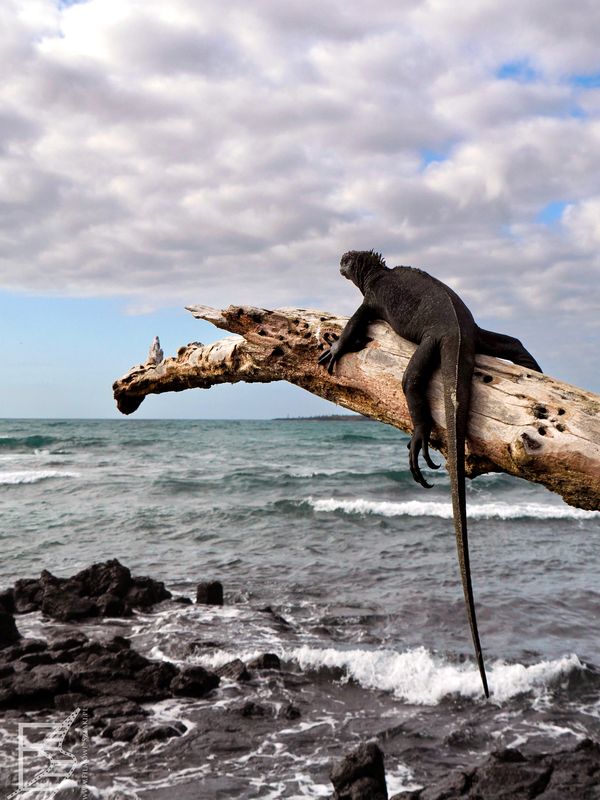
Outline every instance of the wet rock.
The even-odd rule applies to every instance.
[[[138,680],[154,691],[157,696],[160,694],[170,695],[170,686],[175,677],[179,674],[179,670],[172,664],[168,662],[158,662],[150,664],[140,671],[138,675]]]
[[[212,649],[217,650],[225,647],[225,643],[212,640],[202,641],[195,640],[188,643],[186,647],[188,654],[194,655],[201,651]]]
[[[12,613],[0,611],[0,649],[10,646],[20,639],[20,634],[18,630]]]
[[[388,796],[384,770],[383,754],[379,747],[373,743],[362,744],[346,756],[331,770],[330,777],[335,789],[333,800],[388,800]]]
[[[41,605],[41,612],[46,615],[61,622],[74,621],[98,615],[99,610],[95,602],[87,597],[82,597],[70,591],[52,587],[52,589],[46,590],[42,596]]]
[[[466,796],[471,786],[473,775],[472,771],[464,771],[458,770],[446,776],[437,784],[432,789],[418,790],[408,792],[404,792],[394,796],[391,800],[433,800],[433,798],[440,800],[447,798],[456,798]]]
[[[247,662],[248,668],[257,670],[266,669],[281,670],[281,663],[279,658],[276,654],[270,653],[266,653],[252,660]]]
[[[118,652],[122,650],[127,650],[131,649],[131,641],[125,637],[120,635],[114,635],[111,640],[104,644],[104,648],[112,652]]]
[[[252,701],[248,701],[239,708],[239,713],[244,717],[248,718],[259,717],[263,717],[269,713],[267,709],[263,706]]]
[[[124,617],[131,615],[132,608],[147,608],[172,596],[162,582],[146,577],[132,577],[129,569],[113,558],[108,561],[94,564],[69,578],[59,578],[44,570],[38,579],[23,579],[16,582],[12,590],[3,593],[9,603],[11,597],[15,612],[22,613],[39,610],[46,615],[60,621],[72,621],[95,616]]]
[[[132,721],[124,721],[120,719],[115,721],[114,721],[103,730],[101,734],[104,738],[108,738],[117,741],[123,741],[128,742],[133,740],[140,731],[140,727],[139,723]]]
[[[66,692],[61,694],[57,694],[54,698],[54,706],[57,710],[69,712],[79,707],[89,707],[89,698],[83,694],[72,692]]]
[[[222,678],[235,681],[248,681],[251,677],[244,663],[239,659],[235,659],[214,670],[215,674]]]
[[[397,794],[392,800],[501,800],[529,800],[534,797],[538,800],[598,800],[600,796],[600,744],[587,739],[572,749],[549,754],[526,756],[517,750],[509,748],[492,754],[480,765],[469,770],[458,770],[433,785],[417,791]]]
[[[20,579],[15,584],[13,588],[14,606],[15,613],[27,613],[39,609],[41,602],[43,590],[39,580],[35,579]]]
[[[41,665],[27,671],[16,672],[11,680],[10,691],[10,697],[5,698],[5,707],[19,708],[25,705],[35,707],[46,707],[53,704],[55,695],[65,692],[69,685],[69,673],[65,668],[59,665]]]
[[[0,612],[4,612],[12,614],[15,610],[13,589],[9,588],[0,592]]]
[[[169,738],[180,737],[186,730],[185,726],[180,723],[177,723],[172,725],[166,724],[150,728],[139,732],[135,739],[135,744],[143,744],[148,742],[163,741]]]
[[[99,597],[105,594],[109,594],[124,598],[133,584],[130,570],[115,559],[94,564],[78,573],[69,580],[72,584],[80,584],[82,594],[92,597]]]
[[[194,666],[183,669],[172,681],[170,685],[171,692],[175,695],[181,696],[198,697],[203,697],[219,685],[220,681],[220,677],[206,670],[200,666]]]
[[[56,640],[48,645],[49,649],[52,651],[60,652],[61,654],[75,650],[79,650],[90,641],[84,633],[76,632],[67,637]]]
[[[15,660],[21,658],[24,654],[36,652],[45,651],[48,647],[47,642],[37,639],[28,638],[24,637],[19,640],[17,644],[7,649],[1,653],[1,658],[7,660]]]
[[[161,700],[171,696],[170,684],[177,672],[177,667],[166,662],[153,662],[137,652],[113,640],[111,645],[120,649],[103,648],[99,653],[95,652],[96,648],[84,649],[79,658],[71,663],[71,688],[88,695],[118,696],[141,702]]]
[[[196,603],[200,604],[214,605],[223,606],[223,587],[220,581],[211,581],[209,582],[200,582],[197,586],[196,599]]]
[[[153,579],[149,577],[137,577],[132,579],[134,583],[127,593],[127,601],[132,607],[139,608],[147,608],[172,597],[171,593],[166,589],[164,583]]]
[[[20,658],[20,662],[30,667],[42,664],[50,664],[55,662],[55,659],[51,653],[47,651],[42,651],[38,652],[33,652],[25,654]]]
[[[97,610],[97,614],[103,617],[126,617],[132,614],[131,606],[126,600],[111,593],[105,593],[98,598],[95,602]]]
[[[259,610],[262,613],[269,614],[274,622],[281,628],[288,629],[293,627],[290,622],[281,615],[275,611],[274,612],[273,608],[269,605]]]
[[[0,680],[5,677],[14,674],[14,667],[10,664],[4,663],[6,664],[0,664]]]
[[[87,699],[85,706],[89,710],[92,721],[92,724],[96,727],[104,727],[114,721],[121,722],[126,719],[129,721],[138,721],[143,719],[149,715],[149,712],[135,702],[123,697],[99,697],[95,698]]]
[[[182,596],[177,596],[173,598],[173,602],[183,605],[192,605],[193,603],[192,599],[186,596],[180,595]]]
[[[284,706],[279,713],[279,716],[289,720],[293,720],[297,719],[301,717],[301,713],[300,709],[296,706],[291,703]]]

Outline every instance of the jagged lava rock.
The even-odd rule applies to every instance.
[[[13,615],[10,612],[0,611],[0,649],[2,649],[13,644],[20,639],[20,634],[17,628]]]
[[[349,753],[331,770],[330,777],[335,789],[333,800],[388,800],[388,795],[385,777],[383,754],[379,747],[374,743],[366,743],[361,745]]]
[[[172,597],[163,582],[144,576],[132,577],[130,570],[116,559],[94,564],[69,578],[59,578],[44,570],[38,579],[19,579],[12,588],[1,593],[3,606],[12,606],[17,614],[40,610],[45,615],[63,622],[74,621],[94,616],[126,617],[132,614],[132,608],[144,609]]]
[[[579,743],[572,749],[549,754],[523,755],[520,751],[510,748],[490,754],[480,766],[455,771],[436,784],[419,790],[397,794],[391,800],[483,800],[531,800],[600,800],[600,743],[587,739]]]
[[[170,689],[174,695],[178,695],[196,697],[203,697],[219,685],[221,679],[217,675],[206,670],[200,666],[193,666],[184,669],[173,679],[170,685]]]
[[[220,581],[211,581],[209,582],[200,582],[197,586],[196,599],[196,603],[200,604],[214,605],[223,606],[223,587]]]
[[[181,671],[176,665],[165,661],[153,661],[131,648],[129,640],[117,635],[107,642],[90,641],[81,633],[50,644],[37,640],[24,640],[0,650],[0,708],[54,708],[67,709],[80,705],[88,707],[117,699],[119,703],[158,701],[175,695],[195,697],[203,696],[220,684],[218,676],[200,667],[192,667]]]
[[[281,663],[279,657],[273,653],[265,653],[247,662],[247,667],[250,669],[255,669],[259,670],[264,669],[281,670]]]
[[[13,614],[15,610],[14,603],[14,593],[12,588],[9,588],[0,592],[0,611]]]
[[[235,681],[249,681],[251,677],[243,661],[239,659],[235,659],[219,667],[214,670],[215,674],[222,678],[224,678]]]

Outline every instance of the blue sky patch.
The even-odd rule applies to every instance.
[[[421,155],[424,166],[434,162],[441,162],[447,160],[448,156],[440,151],[436,151],[426,148],[421,150]]]
[[[588,89],[600,88],[600,72],[576,75],[570,76],[569,83],[574,86],[579,88]]]
[[[449,159],[451,146],[449,144],[447,147],[443,147],[439,149],[422,148],[420,151],[421,162],[419,172],[423,172],[430,164],[437,163],[441,163]]]
[[[537,80],[540,76],[538,72],[534,69],[528,59],[523,59],[503,63],[496,71],[496,77],[501,80],[511,80],[523,83],[528,83]]]
[[[568,201],[562,200],[556,200],[547,204],[540,210],[536,216],[536,222],[546,225],[552,225],[559,222],[565,209],[568,204]]]

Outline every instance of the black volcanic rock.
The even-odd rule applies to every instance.
[[[115,717],[126,716],[121,707],[125,704],[162,700],[176,695],[194,697],[204,696],[219,684],[219,677],[199,666],[181,670],[172,663],[148,659],[131,647],[130,641],[119,635],[106,642],[90,641],[82,634],[75,634],[69,638],[58,640],[49,646],[45,641],[24,639],[0,651],[0,708],[47,708],[68,709],[79,706],[92,707],[114,701],[117,705]]]
[[[215,674],[222,678],[242,682],[249,681],[251,677],[243,661],[239,659],[235,659],[215,669]]]
[[[216,605],[223,606],[223,587],[220,581],[211,581],[209,582],[201,582],[197,585],[196,602],[198,604]]]
[[[100,595],[95,601],[96,611],[100,617],[126,617],[132,614],[131,607],[127,600],[109,592]]]
[[[150,606],[172,597],[171,593],[166,589],[164,583],[145,576],[132,578],[132,585],[128,591],[126,597],[127,601],[132,607],[139,608],[146,608]]]
[[[20,634],[17,628],[13,615],[10,612],[0,611],[0,649],[4,648],[17,642],[20,638]]]
[[[331,770],[330,777],[335,789],[333,800],[388,800],[388,796],[384,768],[383,754],[379,747],[373,743],[362,744],[349,753]]]
[[[109,738],[115,741],[123,741],[128,742],[133,740],[140,731],[140,726],[138,722],[132,721],[123,721],[121,718],[116,721],[111,723],[102,731],[101,735],[105,738]]]
[[[145,609],[163,600],[171,598],[171,594],[165,587],[164,583],[145,576],[132,577],[130,570],[115,559],[94,564],[69,578],[58,578],[45,569],[38,579],[22,579],[17,581],[12,589],[6,590],[0,594],[0,610],[14,608],[15,613],[25,613],[37,610],[54,619],[64,622],[99,616],[120,617],[130,616],[133,608]]]
[[[279,657],[273,653],[265,653],[247,662],[247,667],[251,669],[262,670],[264,669],[281,670],[281,663]]]
[[[150,742],[163,741],[169,738],[179,737],[185,732],[186,728],[181,722],[174,725],[165,724],[147,729],[139,732],[135,739],[135,744],[142,744]]]
[[[252,701],[247,701],[238,709],[241,716],[248,718],[259,717],[263,717],[269,714],[268,709],[261,705]]]
[[[12,588],[0,591],[0,611],[6,612],[11,614],[15,612],[14,599],[14,593]]]
[[[12,702],[8,703],[8,707],[20,707],[24,706],[43,707],[53,704],[55,695],[65,692],[69,685],[69,671],[62,666],[54,664],[50,665],[42,664],[27,671],[21,671],[17,673],[10,679],[11,683],[10,687],[12,694]]]
[[[44,591],[41,601],[41,612],[46,615],[61,622],[74,621],[98,615],[99,611],[95,602],[90,597],[83,597],[70,590],[53,587]]]
[[[14,609],[15,613],[27,613],[39,609],[42,601],[43,589],[39,579],[19,579],[15,584],[13,588]]]
[[[174,695],[178,695],[196,697],[203,697],[219,685],[220,681],[219,677],[213,673],[209,672],[200,666],[193,666],[184,669],[173,679],[170,685],[170,689]]]
[[[91,597],[99,597],[105,594],[109,594],[124,598],[133,584],[130,570],[115,559],[108,561],[94,564],[78,573],[68,580],[74,584],[81,585],[81,593]]]
[[[549,754],[539,754],[527,756],[517,750],[509,748],[492,754],[477,767],[455,771],[437,783],[419,790],[397,794],[391,800],[494,800],[578,800],[598,800],[600,796],[600,743],[585,739],[572,749]]]

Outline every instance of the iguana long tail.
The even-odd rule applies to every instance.
[[[471,579],[467,528],[465,486],[465,443],[469,409],[474,354],[469,346],[462,341],[459,328],[456,336],[448,337],[442,348],[442,372],[444,383],[444,393],[448,448],[447,466],[451,482],[452,503],[457,550],[467,614],[477,661],[485,695],[489,698],[489,692],[485,667],[478,631]]]

